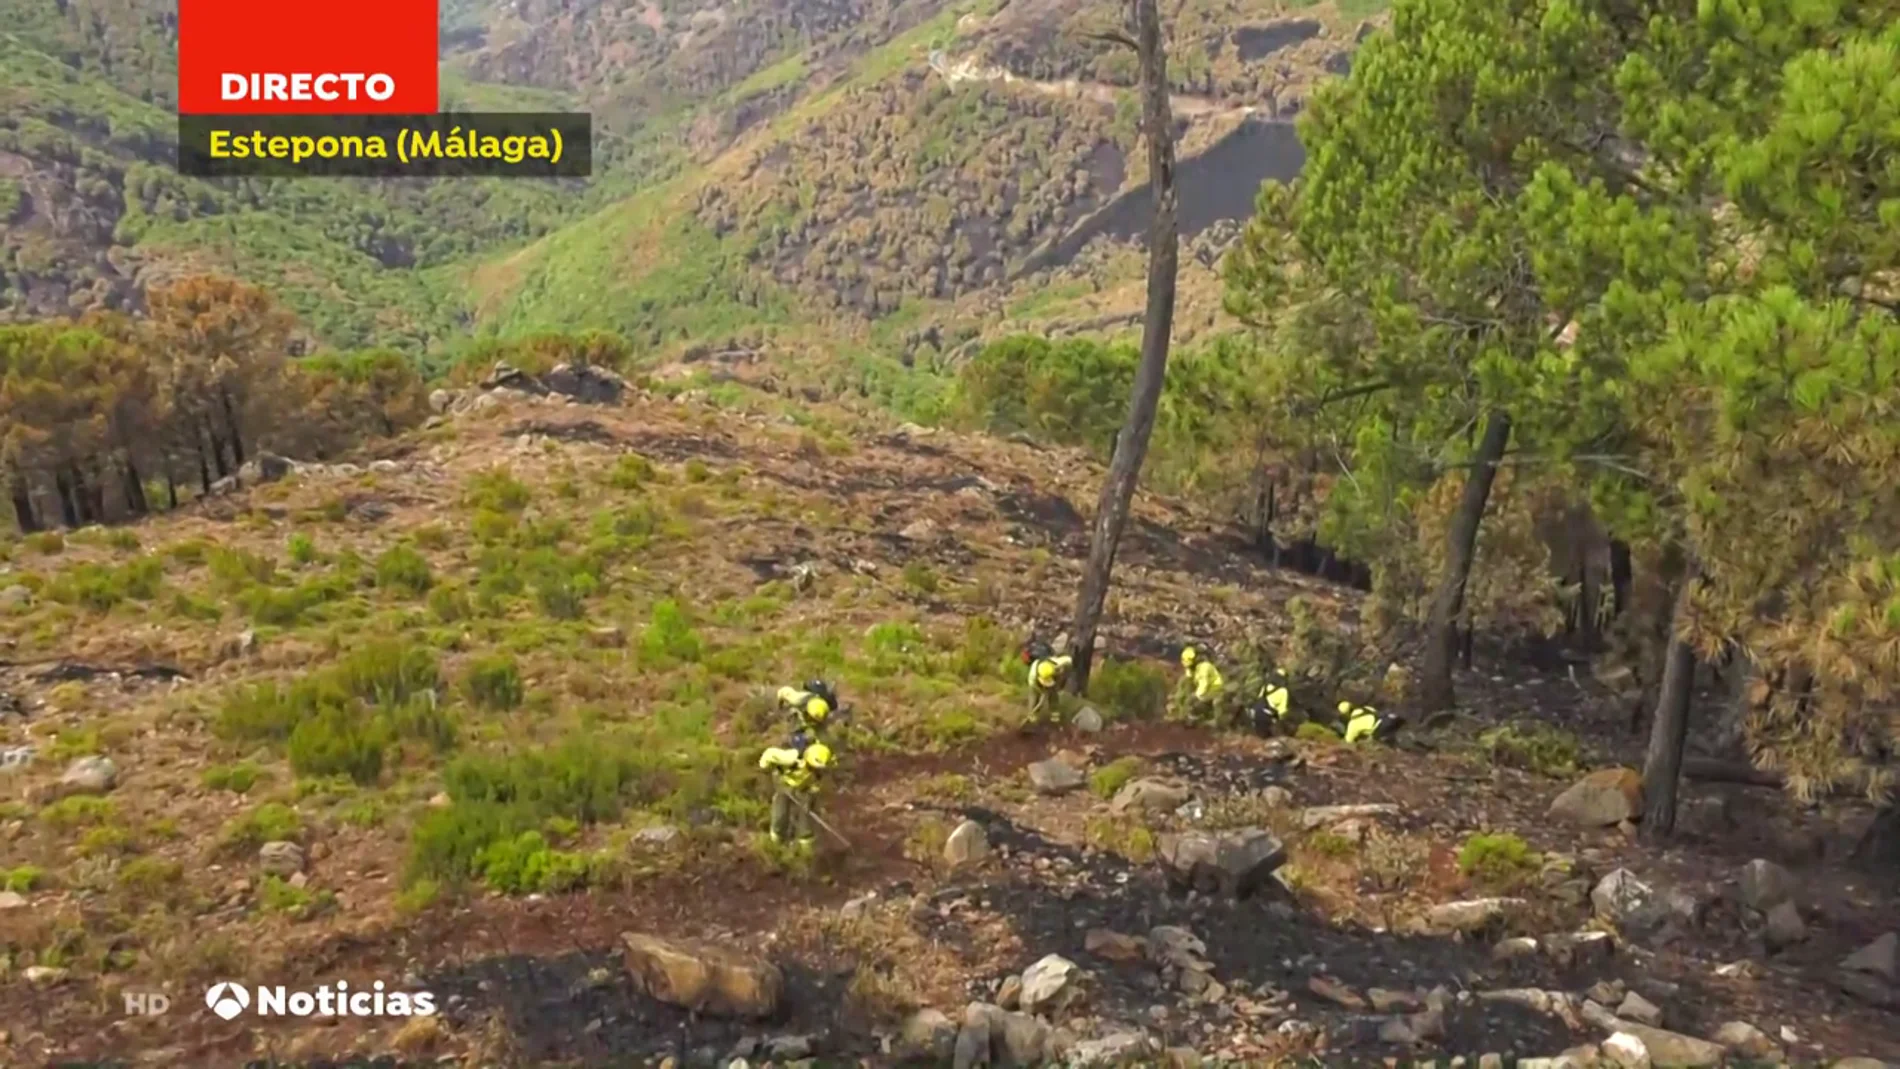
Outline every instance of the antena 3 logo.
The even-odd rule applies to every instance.
[[[428,114],[438,111],[438,0],[324,0],[320,3],[295,3],[267,0],[179,0],[179,110],[181,114],[270,115]]]
[[[219,982],[208,988],[205,998],[207,1008],[229,1022],[251,1009],[260,1017],[384,1017],[433,1016],[438,1012],[432,992],[386,991],[384,981],[377,980],[367,989],[353,989],[344,981],[308,990],[290,990],[281,985],[250,988],[235,982]]]

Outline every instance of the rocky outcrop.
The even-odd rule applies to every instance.
[[[623,933],[626,965],[637,989],[654,999],[699,1013],[721,1016],[760,1018],[770,1017],[777,1011],[785,984],[780,968],[763,958],[698,942],[676,941],[639,933]]]
[[[1244,897],[1260,887],[1287,860],[1284,845],[1269,832],[1259,827],[1214,833],[1199,831],[1161,835],[1157,848],[1158,857],[1169,880],[1177,886],[1235,898]]]

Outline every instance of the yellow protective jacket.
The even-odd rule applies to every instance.
[[[1290,694],[1286,680],[1275,678],[1262,685],[1260,697],[1266,704],[1276,719],[1286,719],[1290,710]]]
[[[814,788],[816,784],[817,771],[807,764],[802,751],[788,747],[770,747],[763,752],[759,761],[759,767],[775,774],[779,783],[788,790],[796,792]]]
[[[777,695],[781,705],[793,713],[801,723],[813,728],[824,726],[831,711],[828,702],[811,692],[790,686],[780,687]]]
[[[1372,737],[1380,722],[1380,717],[1376,710],[1368,706],[1358,706],[1348,702],[1342,702],[1338,708],[1344,723],[1344,741],[1350,743],[1357,742]]]
[[[1208,700],[1217,695],[1224,685],[1222,677],[1213,664],[1207,660],[1199,660],[1189,673],[1194,685],[1194,697],[1198,700]]]
[[[1030,665],[1028,679],[1030,686],[1041,689],[1054,689],[1060,685],[1072,665],[1073,658],[1067,654],[1053,657],[1038,658]]]

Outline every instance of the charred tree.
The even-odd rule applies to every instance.
[[[1695,577],[1694,568],[1685,571],[1675,600],[1662,677],[1651,727],[1643,772],[1644,813],[1642,826],[1644,837],[1653,840],[1667,839],[1674,830],[1678,791],[1689,724],[1697,662],[1696,653],[1687,636]]]
[[[1107,595],[1113,563],[1152,434],[1166,371],[1172,332],[1179,249],[1172,111],[1165,48],[1157,0],[1129,0],[1128,10],[1135,38],[1112,34],[1110,39],[1135,48],[1140,72],[1143,130],[1147,148],[1153,212],[1148,238],[1147,300],[1140,363],[1136,373],[1128,415],[1116,439],[1114,454],[1098,500],[1088,562],[1078,594],[1071,653],[1075,661],[1069,684],[1078,694],[1086,688],[1092,665],[1095,636]]]
[[[1419,701],[1424,712],[1447,709],[1455,702],[1452,679],[1454,663],[1459,653],[1459,623],[1463,614],[1465,594],[1475,554],[1479,527],[1498,468],[1510,439],[1511,423],[1508,414],[1495,409],[1488,414],[1459,505],[1448,532],[1448,555],[1446,569],[1432,602],[1426,651],[1419,682]]]

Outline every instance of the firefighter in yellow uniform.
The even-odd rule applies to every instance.
[[[832,750],[823,742],[802,735],[794,738],[789,746],[766,748],[759,761],[759,767],[774,775],[776,789],[771,809],[769,833],[773,843],[794,842],[800,850],[810,851],[814,837],[812,813],[816,809],[820,775],[830,768],[833,758]]]
[[[1355,743],[1367,740],[1388,741],[1403,724],[1403,717],[1382,714],[1370,706],[1348,701],[1341,701],[1337,707],[1342,724],[1342,735],[1345,742]]]
[[[1223,696],[1224,680],[1215,665],[1190,644],[1183,649],[1179,660],[1185,672],[1177,696],[1177,704],[1186,720],[1218,725]]]
[[[1246,712],[1250,727],[1257,735],[1266,736],[1290,730],[1293,725],[1290,684],[1284,672],[1278,669],[1267,669],[1264,674],[1264,681],[1259,684],[1254,701],[1250,703]]]
[[[1023,658],[1028,664],[1027,679],[1031,695],[1030,726],[1059,722],[1060,717],[1058,698],[1073,663],[1073,657],[1066,654],[1057,656],[1046,644],[1036,642],[1024,649]]]
[[[813,680],[802,689],[789,686],[781,687],[777,693],[779,704],[793,720],[794,730],[816,739],[822,737],[829,725],[832,714],[838,707],[837,697],[829,684],[821,680]]]

